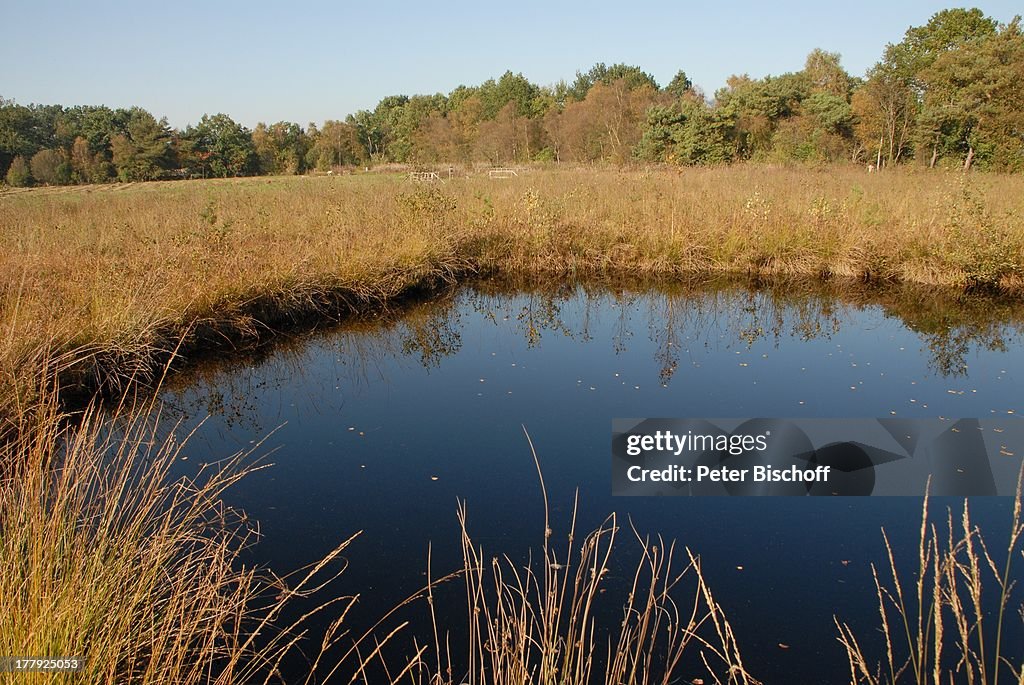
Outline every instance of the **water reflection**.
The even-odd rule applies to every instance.
[[[611,497],[609,441],[612,417],[723,417],[936,416],[977,417],[1020,412],[1016,380],[1024,377],[1020,306],[994,300],[952,299],[915,291],[870,292],[673,285],[559,286],[485,282],[395,311],[303,336],[228,362],[206,364],[178,377],[161,397],[190,428],[210,414],[189,445],[189,468],[248,447],[277,428],[266,444],[276,465],[242,481],[229,501],[260,522],[263,539],[252,551],[253,560],[284,572],[310,562],[354,531],[363,530],[343,580],[351,592],[365,593],[364,617],[375,618],[421,585],[429,542],[438,574],[457,566],[460,555],[454,515],[456,500],[467,502],[472,530],[490,552],[524,560],[537,541],[543,505],[522,427],[527,426],[544,466],[553,520],[571,516],[578,488],[581,531],[616,510],[641,531],[678,540],[702,554],[706,572],[740,634],[749,667],[766,682],[824,682],[844,677],[833,634],[832,614],[873,627],[870,563],[886,561],[878,532],[884,524],[898,553],[916,549],[920,503],[912,498],[814,498],[820,501]],[[972,503],[976,521],[997,537],[1010,512],[1004,499]],[[816,601],[793,603],[812,587]]]
[[[311,368],[304,358],[310,343],[330,347],[338,382],[353,390],[382,380],[387,361],[402,358],[417,361],[425,370],[435,369],[463,348],[463,318],[469,312],[496,327],[507,321],[529,350],[540,346],[552,335],[582,344],[594,342],[594,327],[610,316],[606,343],[614,356],[627,355],[637,334],[646,334],[660,387],[669,387],[682,365],[699,368],[704,362],[694,349],[750,350],[760,342],[776,350],[783,341],[829,341],[846,327],[858,327],[865,312],[892,319],[916,335],[931,378],[967,378],[971,353],[1009,351],[1024,324],[1024,306],[1012,301],[936,293],[909,287],[887,291],[815,288],[754,290],[727,284],[633,289],[563,285],[557,288],[484,281],[469,289],[447,292],[427,302],[412,303],[395,312],[350,321],[331,329],[306,334],[223,361],[205,361],[173,381],[166,399],[183,416],[212,415],[224,417],[228,425],[260,430],[268,428],[258,421],[255,397],[300,377],[313,388],[323,379],[309,377]]]

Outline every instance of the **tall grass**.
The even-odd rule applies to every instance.
[[[238,345],[306,317],[340,316],[350,311],[385,306],[403,294],[478,273],[532,274],[558,278],[632,275],[673,279],[733,274],[761,279],[839,279],[1023,291],[1024,277],[1024,177],[903,171],[869,175],[858,169],[836,168],[825,170],[741,166],[731,168],[671,170],[537,169],[505,181],[472,176],[430,186],[387,175],[240,179],[37,190],[0,195],[0,402],[30,401],[35,387],[27,380],[51,340],[53,353],[72,355],[64,386],[105,387],[116,396],[118,380],[163,363],[176,341],[186,332],[185,357],[205,347]]]
[[[83,660],[82,672],[57,675],[42,673],[0,674],[0,680],[15,683],[278,683],[276,672],[281,660],[294,649],[308,617],[286,622],[284,609],[292,599],[324,589],[339,572],[340,556],[352,539],[342,542],[316,565],[286,579],[242,565],[239,554],[257,533],[244,516],[223,505],[222,493],[258,466],[242,453],[201,469],[196,476],[174,478],[172,469],[182,457],[188,439],[157,438],[158,420],[146,412],[127,412],[112,420],[90,409],[72,423],[58,413],[56,403],[48,400],[27,431],[20,431],[0,448],[0,599],[0,655],[46,658],[77,657]],[[355,600],[338,596],[320,603],[321,609]]]
[[[417,636],[412,655],[388,682],[429,683],[433,685],[522,685],[533,683],[568,685],[642,685],[678,682],[759,685],[744,666],[734,631],[703,575],[699,558],[686,548],[686,561],[680,569],[675,563],[675,543],[641,536],[631,527],[639,555],[631,573],[623,564],[617,539],[622,530],[615,513],[595,529],[582,535],[577,528],[578,497],[561,543],[556,541],[541,469],[531,442],[544,502],[544,519],[539,560],[516,561],[506,555],[488,553],[471,538],[465,503],[459,505],[463,566],[458,572],[465,584],[465,621],[460,626],[451,610],[438,610],[434,592],[439,582],[429,581],[424,593],[431,614],[432,635]],[[627,576],[613,586],[608,577],[625,567]],[[451,635],[466,637],[458,649],[451,649]]]
[[[1024,603],[1013,607],[1015,582],[1010,568],[1024,560],[1024,519],[1022,515],[1023,469],[1018,482],[1004,561],[998,563],[979,529],[972,522],[967,500],[958,516],[948,509],[944,528],[929,520],[927,496],[923,507],[916,568],[911,579],[902,574],[887,536],[883,533],[889,568],[881,570],[872,565],[885,654],[869,659],[851,626],[837,618],[838,638],[848,658],[851,684],[862,683],[873,685],[904,683],[925,684],[966,683],[970,685],[997,685],[1001,682],[1024,684],[1024,653],[1019,638],[1024,629]],[[1009,640],[1015,629],[1016,641]]]
[[[224,492],[261,465],[246,451],[184,477],[175,470],[186,457],[189,436],[161,429],[159,413],[151,407],[127,407],[112,417],[90,409],[70,422],[50,400],[28,428],[0,447],[0,464],[5,465],[0,491],[0,654],[39,658],[78,657],[83,663],[82,672],[0,674],[3,683],[206,684],[357,681],[376,668],[391,682],[474,683],[591,683],[602,677],[593,668],[603,658],[606,684],[669,683],[688,647],[695,646],[713,682],[754,684],[743,667],[733,631],[703,578],[698,559],[687,551],[689,562],[681,572],[672,567],[673,546],[638,538],[643,550],[615,638],[606,645],[595,639],[607,631],[597,615],[618,527],[614,516],[576,545],[575,515],[562,554],[554,551],[546,503],[542,572],[519,568],[508,559],[489,564],[469,536],[464,508],[460,513],[465,567],[429,583],[405,603],[425,598],[434,612],[433,593],[441,583],[462,576],[467,588],[469,662],[454,670],[450,653],[439,637],[449,616],[434,614],[433,652],[420,645],[411,658],[385,659],[384,646],[409,626],[406,622],[382,635],[383,621],[356,637],[344,622],[359,597],[332,594],[332,583],[346,566],[342,555],[354,538],[349,538],[311,566],[285,577],[243,565],[240,553],[259,536],[252,522],[223,503]],[[296,598],[319,597],[301,616],[289,608]],[[685,604],[676,603],[681,581],[695,579]],[[310,636],[310,618],[322,614],[330,620]],[[313,644],[304,670],[294,661]]]

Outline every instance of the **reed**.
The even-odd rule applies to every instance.
[[[83,661],[80,673],[0,673],[0,681],[22,683],[279,683],[276,673],[280,662],[295,649],[309,617],[286,620],[285,608],[295,599],[323,591],[340,572],[342,554],[352,539],[343,541],[317,564],[285,578],[241,564],[239,554],[258,534],[246,517],[223,504],[223,492],[260,465],[243,452],[202,468],[196,476],[175,478],[173,469],[186,453],[188,438],[161,437],[159,416],[134,407],[111,419],[91,409],[71,422],[57,411],[57,403],[48,399],[30,426],[0,447],[0,464],[4,464],[0,494],[0,655],[44,658],[77,657]],[[350,606],[354,597],[330,597],[313,611],[321,611],[335,604]]]
[[[871,685],[906,683],[938,685],[951,682],[985,685],[1003,683],[1024,683],[1024,662],[1019,642],[1013,647],[1005,640],[1014,611],[1015,582],[1010,568],[1024,558],[1024,520],[1022,516],[1022,470],[1016,493],[1004,560],[998,564],[981,532],[972,522],[967,500],[958,516],[948,509],[943,527],[929,519],[927,496],[923,507],[916,568],[911,579],[900,571],[895,551],[882,531],[889,566],[884,570],[872,567],[885,654],[875,658],[867,656],[852,626],[836,618],[840,642],[848,659],[851,684],[864,683]],[[1015,611],[1024,623],[1024,602]]]
[[[78,657],[83,670],[68,674],[25,673],[0,675],[10,683],[199,683],[355,682],[379,662],[391,682],[425,680],[431,658],[438,668],[428,674],[430,682],[456,682],[434,613],[434,652],[418,646],[413,657],[386,661],[383,649],[409,626],[405,622],[387,631],[384,619],[356,638],[344,622],[359,597],[334,594],[332,583],[346,567],[342,555],[356,536],[346,539],[315,564],[284,577],[242,564],[241,552],[259,536],[252,521],[223,503],[224,492],[251,472],[269,466],[251,457],[260,446],[199,468],[195,475],[180,475],[190,436],[162,426],[159,411],[153,406],[124,406],[111,415],[91,408],[70,421],[48,397],[33,421],[0,448],[0,464],[5,464],[0,493],[0,654],[43,658]],[[743,667],[733,631],[702,576],[698,559],[687,550],[689,562],[681,572],[672,567],[672,547],[637,537],[643,551],[622,614],[625,619],[605,655],[597,655],[604,629],[595,618],[618,529],[615,516],[585,538],[577,552],[575,514],[562,555],[554,552],[546,506],[542,572],[495,560],[487,579],[483,552],[469,537],[465,509],[460,510],[465,567],[429,583],[400,607],[426,597],[433,611],[433,592],[441,584],[462,576],[467,588],[469,627],[467,678],[474,683],[550,682],[595,683],[594,663],[604,656],[606,683],[669,682],[688,646],[694,645],[713,682],[753,684]],[[675,598],[684,577],[693,577],[692,595],[681,605]],[[313,644],[305,672],[298,675],[294,659]],[[299,616],[291,607],[297,598],[319,598]],[[310,620],[329,613],[328,625],[309,635]]]
[[[578,493],[561,542],[556,538],[541,469],[531,442],[544,502],[544,526],[540,534],[539,558],[518,563],[506,555],[488,553],[471,538],[465,503],[458,508],[464,566],[457,572],[465,586],[465,622],[458,626],[451,610],[438,611],[433,590],[452,576],[429,582],[420,597],[428,602],[433,628],[428,636],[416,636],[411,657],[398,663],[400,670],[382,665],[383,672],[399,674],[387,681],[440,685],[508,685],[528,683],[557,683],[561,685],[642,685],[681,682],[726,685],[761,685],[746,671],[733,629],[702,573],[700,559],[686,548],[683,567],[675,565],[675,544],[643,536],[630,526],[638,560],[616,590],[608,580],[613,568],[622,568],[618,538],[622,530],[614,513],[595,529],[582,535],[577,527]],[[458,650],[451,650],[451,635],[466,636]]]

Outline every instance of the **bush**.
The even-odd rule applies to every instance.
[[[31,185],[32,178],[28,162],[21,156],[17,156],[13,160],[6,174],[5,180],[8,185],[15,187],[25,187]]]
[[[71,177],[71,168],[63,151],[45,149],[36,153],[31,160],[31,172],[36,181],[48,185],[62,185],[70,183]]]

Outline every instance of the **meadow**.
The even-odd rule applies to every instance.
[[[829,279],[886,284],[900,282],[954,289],[999,289],[1017,294],[1024,288],[1024,178],[902,170],[871,174],[859,167],[821,169],[741,166],[705,169],[613,169],[529,170],[512,179],[490,179],[485,174],[421,184],[397,174],[258,178],[14,190],[0,193],[0,416],[13,417],[32,400],[42,370],[63,372],[64,385],[117,392],[127,377],[147,378],[177,346],[182,354],[254,340],[299,320],[383,306],[404,294],[480,274],[527,274],[557,279],[632,276],[685,280],[727,274],[760,280]]]
[[[450,180],[417,183],[400,174],[252,178],[0,191],[0,465],[5,486],[0,504],[0,597],[17,604],[0,626],[3,653],[35,653],[73,647],[87,651],[95,682],[270,682],[275,663],[293,644],[289,629],[264,642],[249,638],[279,621],[282,602],[328,583],[347,540],[321,565],[289,582],[237,567],[237,551],[249,541],[244,524],[217,505],[219,493],[249,468],[243,454],[196,483],[168,484],[164,479],[181,443],[153,444],[145,425],[129,424],[115,439],[102,419],[89,412],[72,433],[61,413],[101,392],[116,399],[135,383],[155,384],[169,363],[257,343],[299,324],[391,307],[407,296],[484,275],[596,280],[636,277],[667,281],[727,277],[779,284],[819,281],[859,289],[912,284],[954,293],[1024,293],[1024,178],[904,169],[869,174],[861,168],[739,166],[701,169],[526,169],[509,180],[462,173]],[[991,682],[992,654],[1007,653],[998,633],[986,643],[980,629],[981,577],[991,565],[997,594],[1009,598],[1010,566],[996,569],[966,515],[948,521],[948,534],[922,523],[918,584],[901,587],[895,563],[878,581],[889,676],[874,671],[847,625],[837,626],[851,665],[851,682],[914,682],[951,677],[940,634],[957,637],[973,682]],[[585,616],[601,580],[584,572],[606,561],[614,523],[586,538],[588,561],[565,571],[546,550],[536,576],[520,579],[496,566],[485,580],[485,566],[467,535],[465,569],[469,603],[480,616],[471,646],[479,673],[504,673],[510,683],[537,668],[581,683],[590,681]],[[749,682],[731,631],[691,556],[682,567],[697,582],[685,610],[668,593],[675,581],[661,543],[642,561],[637,573],[637,626],[627,626],[608,676],[613,682],[643,682],[659,619],[683,628],[684,644],[669,644],[670,656],[693,640],[714,653],[721,682]],[[395,677],[446,682],[437,643],[398,666]],[[1022,534],[1018,496],[1007,559],[1019,554]],[[506,639],[507,652],[492,651],[496,638]]]

